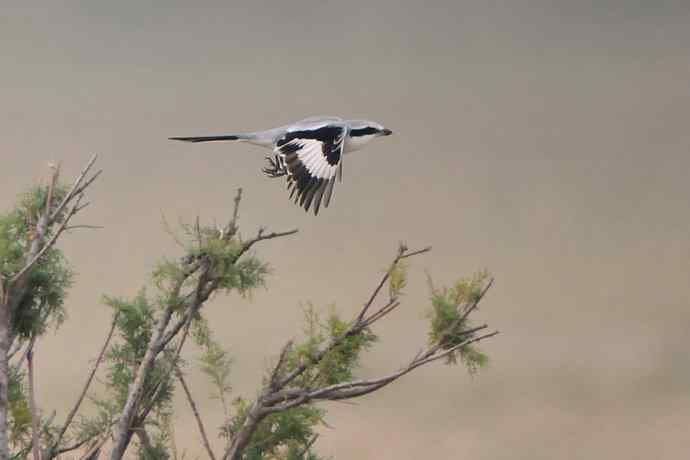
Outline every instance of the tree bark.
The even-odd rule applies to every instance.
[[[251,408],[243,426],[233,439],[230,446],[223,457],[223,460],[241,460],[245,450],[248,445],[250,440],[258,425],[265,416],[258,401]]]
[[[32,451],[34,460],[41,460],[40,434],[39,425],[39,416],[35,398],[35,390],[33,354],[33,348],[35,341],[35,336],[31,338],[30,348],[27,357],[28,376],[29,386],[29,402],[31,415],[32,435]]]
[[[176,375],[182,386],[197,423],[204,447],[209,455],[210,460],[216,460],[215,456],[210,446],[206,431],[197,407],[190,390],[180,370],[175,368]]]
[[[8,441],[8,391],[9,375],[8,362],[9,340],[9,307],[6,294],[2,285],[4,280],[0,278],[0,460],[8,460],[9,456]]]
[[[172,312],[172,308],[168,307],[161,316],[158,322],[155,332],[149,341],[149,345],[145,354],[143,360],[138,369],[136,377],[129,391],[129,395],[124,408],[116,426],[114,433],[114,445],[111,452],[110,460],[118,460],[122,458],[131,437],[129,433],[132,420],[143,392],[145,380],[149,374],[154,365],[155,360],[160,350],[160,343],[164,332],[171,318]]]

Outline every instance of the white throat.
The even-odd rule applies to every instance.
[[[366,136],[362,136],[352,137],[348,136],[345,142],[344,149],[344,153],[347,153],[362,149],[366,145],[373,140],[377,136],[373,135],[368,135]]]

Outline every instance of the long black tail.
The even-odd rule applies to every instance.
[[[227,141],[238,140],[243,139],[237,135],[222,135],[220,136],[211,136],[189,137],[172,137],[168,139],[195,143],[199,142],[218,141]]]

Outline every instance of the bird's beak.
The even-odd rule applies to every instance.
[[[392,131],[389,129],[384,129],[381,131],[381,135],[384,136],[388,136],[392,134]]]

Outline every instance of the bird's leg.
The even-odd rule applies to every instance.
[[[267,156],[266,158],[268,161],[270,166],[261,169],[268,177],[276,178],[284,176],[288,174],[287,169],[281,156],[276,154],[275,157]]]

